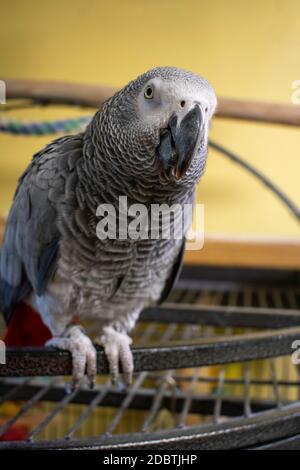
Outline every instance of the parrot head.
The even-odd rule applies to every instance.
[[[197,180],[202,172],[207,153],[209,123],[214,113],[217,103],[216,96],[212,87],[207,81],[196,74],[174,67],[158,67],[145,73],[130,83],[104,104],[99,114],[100,135],[106,135],[103,150],[110,160],[111,165],[121,167],[124,174],[141,179],[145,178],[166,183],[181,184]]]

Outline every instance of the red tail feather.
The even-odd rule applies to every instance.
[[[20,302],[14,312],[4,338],[5,346],[42,346],[46,341],[52,337],[52,336],[49,330],[42,321],[40,315],[30,306],[24,302]]]

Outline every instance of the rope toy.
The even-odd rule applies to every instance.
[[[81,117],[65,119],[50,121],[28,122],[24,122],[12,119],[0,118],[0,132],[21,135],[32,135],[34,136],[51,135],[59,133],[68,133],[78,131],[81,127],[85,127],[91,120],[91,116],[81,116]]]

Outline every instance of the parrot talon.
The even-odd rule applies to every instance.
[[[123,379],[128,386],[132,383],[132,377],[134,368],[132,352],[130,346],[132,342],[131,338],[124,332],[118,332],[113,327],[109,326],[103,328],[103,334],[95,340],[96,344],[103,346],[109,364],[109,368],[112,384],[117,384],[119,377],[119,363],[121,364],[123,373]]]
[[[54,347],[60,349],[69,351],[72,356],[72,382],[70,386],[72,391],[80,388],[83,379],[86,371],[89,384],[94,386],[97,372],[97,353],[90,339],[85,334],[79,326],[71,326],[62,337],[55,337],[46,342],[46,346]]]

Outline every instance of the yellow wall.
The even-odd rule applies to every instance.
[[[112,0],[108,1],[84,0],[53,0],[49,1],[27,0],[1,0],[0,57],[0,77],[69,80],[81,82],[114,84],[120,86],[143,71],[158,65],[174,65],[199,72],[210,80],[219,95],[234,97],[291,102],[291,83],[300,77],[300,0],[254,0],[250,2],[238,0],[211,0],[207,1],[187,0]],[[223,158],[211,152],[206,175],[199,187],[199,198],[206,203],[206,231],[242,234],[298,236],[299,227],[274,198],[249,176]],[[263,125],[227,122],[215,120],[211,136],[242,154],[266,173],[300,205],[300,130]],[[0,212],[5,213],[8,209],[17,177],[30,159],[33,152],[42,147],[50,138],[15,137],[0,135]],[[77,115],[80,111],[57,108],[48,111],[39,109],[18,112],[18,118],[57,117],[63,115]]]

